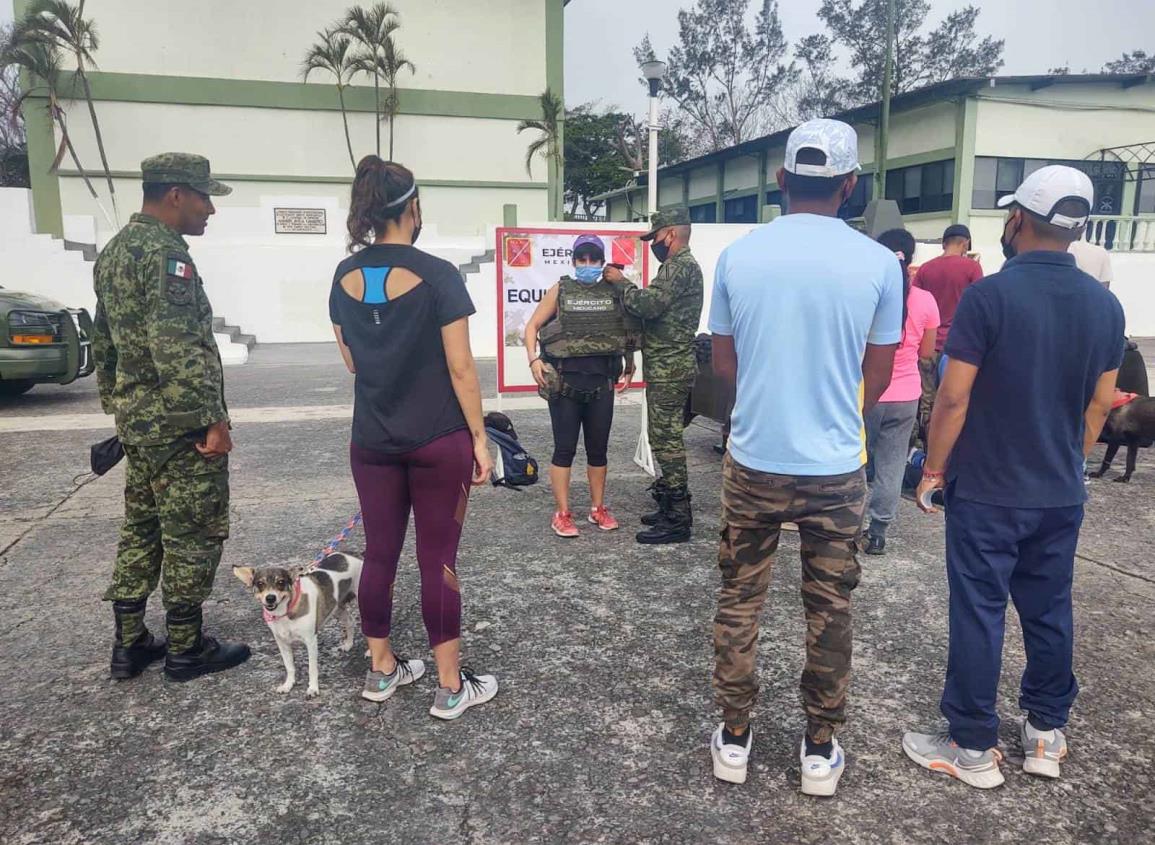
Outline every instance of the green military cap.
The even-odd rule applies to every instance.
[[[645,241],[653,240],[660,229],[672,226],[690,225],[691,221],[688,208],[682,206],[656,212],[651,215],[651,230],[640,238]]]
[[[232,193],[232,188],[212,178],[208,159],[199,155],[173,152],[161,154],[147,158],[141,163],[142,179],[143,183],[154,183],[186,185],[201,193],[214,196],[223,196]]]

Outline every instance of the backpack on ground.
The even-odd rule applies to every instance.
[[[497,448],[496,460],[492,476],[493,485],[515,489],[537,483],[539,476],[538,462],[531,457],[518,440],[516,432],[508,416],[498,412],[488,413],[484,420],[487,435]]]

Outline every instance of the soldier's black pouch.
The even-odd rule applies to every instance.
[[[100,477],[117,465],[124,458],[125,453],[119,437],[115,435],[90,447],[90,464],[92,472]]]

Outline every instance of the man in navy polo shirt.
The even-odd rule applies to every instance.
[[[945,486],[950,641],[942,708],[950,730],[937,734],[906,733],[902,748],[917,763],[983,789],[1002,785],[996,705],[1008,597],[1013,600],[1022,624],[1027,661],[1018,705],[1028,713],[1021,729],[1025,772],[1056,778],[1068,746],[1062,731],[1078,689],[1073,672],[1072,588],[1074,559],[1085,499],[1082,470],[1109,412],[1124,347],[1124,316],[1119,302],[1093,278],[1077,268],[1067,246],[1082,233],[1093,203],[1093,188],[1088,176],[1073,168],[1049,165],[1033,173],[999,205],[1009,209],[1001,242],[1008,260],[1001,271],[968,289],[961,300],[944,351],[949,360],[933,411],[920,497]]]

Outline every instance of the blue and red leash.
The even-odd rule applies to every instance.
[[[354,529],[362,522],[362,513],[359,511],[352,516],[343,529],[327,543],[315,557],[313,563],[314,568],[323,560],[328,556],[335,553],[341,544],[345,542]]]

